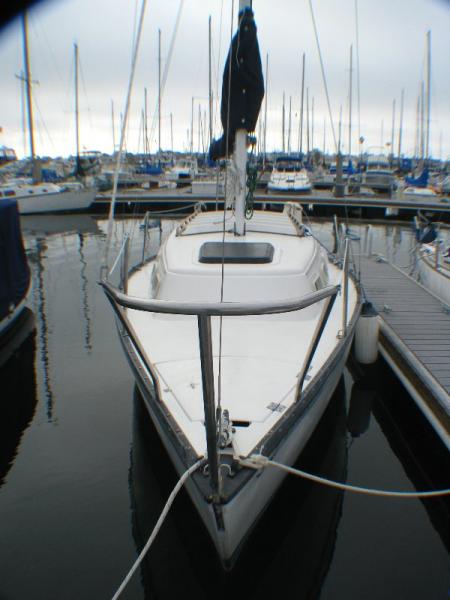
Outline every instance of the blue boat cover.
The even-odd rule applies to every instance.
[[[2,199],[0,202],[0,321],[10,312],[11,305],[18,305],[25,295],[29,286],[30,274],[22,239],[17,201],[14,199]]]
[[[428,183],[428,179],[429,175],[428,168],[425,167],[422,172],[417,178],[411,177],[405,177],[405,182],[407,185],[421,188],[425,188],[426,187]]]

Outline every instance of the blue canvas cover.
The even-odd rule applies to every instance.
[[[412,177],[405,177],[405,183],[408,185],[416,187],[422,188],[426,187],[428,183],[428,179],[429,175],[428,168],[424,168],[421,174],[417,177],[416,178]]]
[[[17,201],[13,199],[0,199],[0,321],[10,312],[11,305],[18,305],[25,295],[29,286],[30,274],[22,239]]]

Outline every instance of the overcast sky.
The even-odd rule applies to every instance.
[[[112,102],[115,114],[115,140],[118,145],[120,115],[123,111],[130,70],[131,54],[141,0],[49,0],[33,8],[29,14],[29,41],[32,78],[40,83],[34,86],[36,149],[37,155],[66,156],[75,152],[73,43],[78,43],[80,60],[80,135],[82,149],[111,152],[113,148]],[[391,141],[394,98],[396,102],[394,147],[397,151],[401,90],[405,89],[402,153],[412,155],[416,145],[417,102],[421,81],[426,79],[426,31],[431,30],[431,96],[430,153],[437,158],[450,158],[450,1],[444,0],[356,0],[359,28],[360,131],[365,140],[363,149],[375,151]],[[213,89],[217,114],[224,60],[229,47],[232,0],[148,0],[131,108],[127,150],[143,151],[141,117],[144,106],[144,88],[148,89],[148,128],[150,133],[156,102],[158,71],[158,29],[162,30],[162,63],[164,68],[178,12],[182,3],[181,18],[162,102],[162,148],[171,148],[170,117],[172,113],[174,148],[180,150],[187,149],[193,96],[194,100],[194,149],[198,143],[198,112],[205,119],[208,103],[208,16],[212,18],[213,58]],[[306,54],[306,76],[310,105],[314,104],[314,147],[323,148],[325,123],[325,147],[331,152],[334,146],[308,0],[253,0],[264,72],[267,53],[269,57],[267,149],[282,148],[281,122],[283,92],[292,105],[291,148],[297,151],[300,106],[302,53]],[[342,106],[342,144],[344,151],[348,150],[350,49],[353,44],[353,76],[352,151],[358,152],[358,122],[355,0],[312,0],[327,81],[336,136]],[[0,79],[2,83],[0,122],[0,144],[13,147],[20,156],[29,153],[28,141],[24,144],[20,73],[23,69],[21,21],[17,19],[0,32]],[[215,136],[220,135],[220,120],[215,116]],[[152,152],[157,148],[156,128],[152,137]]]

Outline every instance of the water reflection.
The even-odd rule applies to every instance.
[[[28,248],[28,257],[33,275],[33,304],[35,308],[38,327],[38,355],[44,395],[47,421],[55,423],[55,399],[54,382],[58,375],[54,370],[55,357],[51,349],[53,342],[58,343],[58,335],[54,329],[61,325],[56,313],[65,305],[66,310],[72,309],[74,315],[81,315],[81,319],[72,319],[78,330],[83,332],[83,346],[87,354],[91,354],[93,348],[91,311],[89,296],[92,291],[92,283],[89,279],[89,269],[93,266],[90,260],[88,243],[92,235],[100,235],[101,231],[96,220],[88,215],[68,215],[62,216],[40,215],[24,216],[21,221],[22,229],[26,237]],[[72,273],[79,273],[79,282],[74,284],[71,277]],[[57,276],[58,299],[52,289]],[[58,266],[63,262],[65,267],[58,272]],[[73,344],[73,339],[66,339],[65,344]],[[74,241],[76,242],[76,252],[71,248]],[[61,256],[61,244],[64,252]],[[58,301],[64,297],[64,302]],[[72,306],[76,301],[78,306]]]
[[[288,476],[244,547],[234,569],[227,574],[222,570],[214,548],[189,498],[184,491],[179,495],[141,568],[141,576],[146,598],[188,596],[199,598],[228,598],[239,589],[239,597],[264,599],[294,594],[297,599],[310,599],[318,596],[332,559],[338,525],[342,514],[343,493],[319,486],[298,478]],[[143,404],[140,394],[136,389],[134,401],[133,435],[129,484],[132,506],[132,528],[138,552],[142,549],[176,480],[176,475]],[[345,482],[347,463],[345,396],[344,383],[342,379],[321,422],[296,467]]]
[[[88,298],[89,283],[87,275],[87,262],[84,253],[85,238],[83,234],[79,233],[78,236],[79,243],[78,250],[81,266],[80,272],[81,282],[82,308],[82,312],[84,319],[85,327],[84,346],[89,355],[92,350],[92,330]]]
[[[45,238],[36,238],[36,251],[34,255],[33,283],[34,300],[34,304],[37,308],[39,356],[43,374],[43,380],[46,405],[46,413],[48,422],[53,422],[54,394],[52,389],[49,344],[49,335],[48,312],[46,300],[44,274],[45,272],[45,263],[47,247],[47,243]]]
[[[362,384],[366,392],[366,397],[371,404],[371,411],[394,453],[400,462],[408,478],[417,491],[444,489],[450,489],[450,457],[448,451],[412,399],[384,361],[380,359],[375,365],[365,366]],[[430,520],[448,552],[450,553],[450,496],[433,498],[420,500],[429,515]]]
[[[44,215],[21,215],[21,228],[23,233],[38,237],[45,237],[49,235],[74,233],[91,234],[95,235],[101,233],[95,218],[89,215],[78,214],[56,215],[42,214]]]
[[[0,486],[3,484],[17,454],[22,436],[34,417],[37,400],[34,362],[35,358],[35,325],[33,313],[29,309],[24,309],[20,325],[15,329],[14,334],[0,350],[0,384],[2,392],[0,402]]]

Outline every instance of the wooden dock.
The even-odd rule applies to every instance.
[[[361,258],[361,278],[367,299],[374,305],[380,315],[380,334],[379,347],[383,356],[399,377],[445,444],[450,450],[450,317],[449,308],[443,302],[398,268],[379,257]]]

